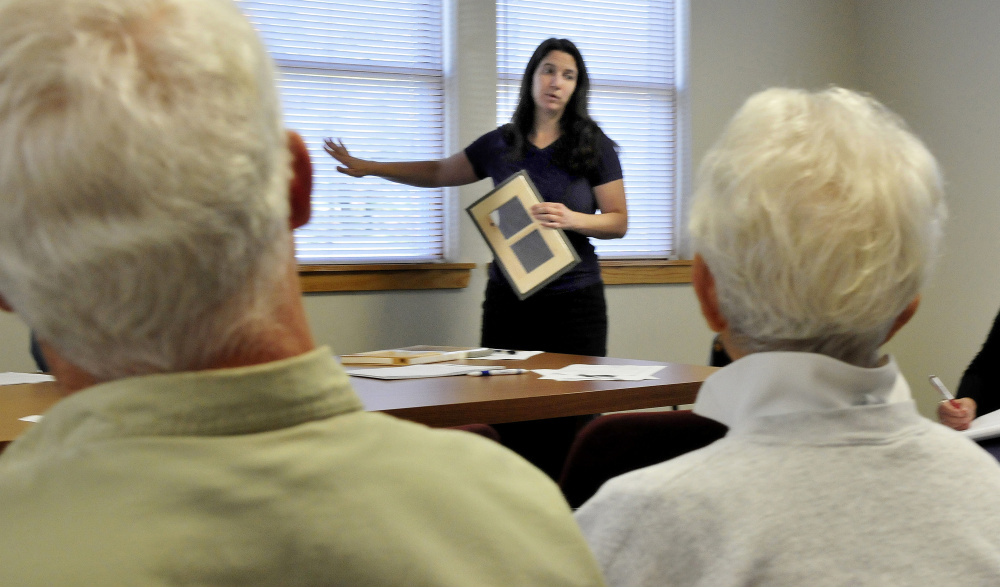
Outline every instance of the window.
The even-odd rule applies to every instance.
[[[296,232],[297,255],[300,263],[409,262],[442,260],[445,252],[445,195],[442,189],[411,188],[376,178],[351,178],[336,172],[336,162],[321,149],[324,137],[341,138],[354,156],[384,160],[413,160],[438,159],[445,156],[443,28],[442,0],[355,0],[349,3],[320,0],[237,1],[261,35],[277,65],[286,125],[302,133],[312,154],[315,173],[312,222]]]
[[[681,0],[579,0],[571,3],[545,0],[497,0],[498,124],[508,123],[516,104],[521,78],[528,60],[539,43],[549,37],[569,38],[582,52],[591,81],[590,113],[609,137],[619,144],[629,211],[629,232],[623,240],[593,240],[602,258],[677,258],[677,220],[679,213],[678,90],[683,80],[679,47]]]

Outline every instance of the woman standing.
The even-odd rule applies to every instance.
[[[491,265],[483,309],[481,340],[482,346],[600,356],[606,355],[607,315],[602,281],[596,253],[588,237],[606,239],[623,237],[627,229],[627,209],[621,168],[615,145],[588,115],[589,78],[579,49],[570,40],[550,38],[539,45],[526,66],[517,107],[510,123],[482,136],[462,151],[443,160],[415,162],[376,162],[352,157],[342,143],[327,139],[325,150],[341,164],[337,171],[356,177],[375,175],[395,182],[422,187],[462,186],[490,176],[496,186],[517,172],[525,169],[545,201],[532,207],[531,214],[545,227],[564,229],[582,262],[526,300],[520,301],[495,264]],[[527,453],[532,447],[514,445],[515,430],[500,430],[507,444],[556,477],[579,421],[559,418],[557,439],[530,438],[529,444],[552,449],[555,454],[536,458]],[[518,424],[517,428],[557,427],[552,420]]]

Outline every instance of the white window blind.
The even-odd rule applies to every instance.
[[[238,0],[238,4],[260,33],[277,65],[286,126],[301,133],[309,147],[314,166],[313,214],[310,223],[296,232],[297,257],[303,263],[397,262],[442,260],[444,254],[445,203],[444,190],[415,188],[372,177],[352,178],[336,172],[337,163],[321,149],[324,137],[341,138],[353,156],[387,161],[441,159],[444,154],[444,72],[442,44],[442,0],[281,0],[259,1]]]
[[[497,0],[498,124],[510,122],[526,63],[539,43],[549,37],[569,38],[582,52],[591,82],[589,105],[591,115],[620,148],[629,215],[629,231],[623,240],[593,240],[600,256],[607,258],[672,258],[677,256],[676,222],[678,193],[678,87],[681,82],[678,19],[679,0],[579,0],[572,2],[540,0]]]

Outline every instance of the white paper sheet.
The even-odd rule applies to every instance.
[[[346,370],[347,375],[380,379],[410,379],[460,375],[483,370],[485,366],[475,365],[437,364],[425,364],[394,367],[351,369]]]
[[[51,375],[28,373],[5,372],[0,374],[0,385],[9,385],[52,381],[55,379]]]
[[[625,381],[635,381],[657,379],[654,374],[663,369],[665,366],[647,365],[596,365],[574,364],[557,370],[545,369],[533,370],[543,379],[566,381],[604,380]]]
[[[967,430],[961,432],[973,440],[982,440],[1000,436],[1000,409],[980,416],[974,419]]]

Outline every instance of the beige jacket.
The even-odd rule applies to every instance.
[[[511,586],[602,585],[599,571],[557,487],[525,461],[495,443],[463,432],[442,431],[364,411],[346,376],[327,348],[287,360],[245,368],[139,377],[94,386],[64,399],[0,457],[0,585],[398,585]]]

